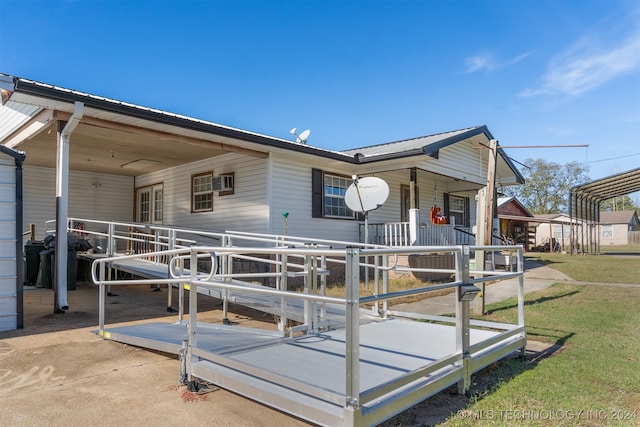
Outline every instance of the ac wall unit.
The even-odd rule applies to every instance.
[[[222,175],[218,176],[212,176],[212,187],[213,191],[232,191],[234,183],[233,180],[233,175]]]

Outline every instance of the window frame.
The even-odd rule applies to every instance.
[[[451,198],[461,199],[463,202],[463,211],[455,210],[453,211],[457,213],[462,212],[463,223],[459,224],[456,219],[455,227],[470,228],[471,224],[470,211],[471,211],[470,198],[466,196],[460,196],[448,193],[444,193],[444,214],[447,218],[447,223],[451,225],[451,211]]]
[[[312,171],[312,218],[322,218],[336,220],[360,220],[362,215],[349,209],[344,203],[344,211],[352,213],[348,216],[327,214],[327,198],[344,200],[344,195],[350,183],[348,182],[352,177],[343,174],[328,172],[314,168]],[[326,187],[327,177],[330,177],[345,181],[346,187],[336,186],[332,187],[343,188],[342,194],[327,194]]]
[[[190,201],[191,213],[210,212],[214,210],[214,193],[212,185],[213,171],[207,171],[191,175],[190,196]],[[195,191],[196,180],[197,181],[208,176],[208,190],[200,191]],[[202,200],[196,200],[196,198],[202,196],[208,196],[209,201],[205,200],[209,206],[196,208],[196,203],[202,203]]]

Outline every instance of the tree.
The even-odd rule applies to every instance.
[[[567,212],[569,194],[572,187],[589,181],[587,174],[588,168],[576,162],[569,163],[562,165],[542,159],[529,159],[524,160],[525,167],[522,171],[525,181],[525,185],[509,187],[505,190],[507,194],[516,198],[533,214],[551,214]]]
[[[600,208],[603,211],[616,211],[633,210],[638,208],[638,207],[628,194],[621,197],[617,197],[613,199],[607,200],[601,203]]]

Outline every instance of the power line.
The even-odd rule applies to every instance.
[[[620,156],[612,158],[597,160],[589,161],[581,163],[579,164],[586,164],[602,162],[614,160],[619,159],[626,158],[634,156],[640,155],[640,153],[635,153],[628,155]]]

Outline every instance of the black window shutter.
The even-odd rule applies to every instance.
[[[442,214],[447,217],[447,222],[450,223],[449,217],[450,219],[449,202],[449,194],[447,193],[443,193],[443,210]]]
[[[470,221],[470,201],[469,197],[464,197],[464,204],[465,218],[465,222],[464,226],[466,227],[470,227],[471,222]]]
[[[313,168],[312,171],[312,218],[323,218],[323,196],[324,192],[323,187],[323,170]]]

